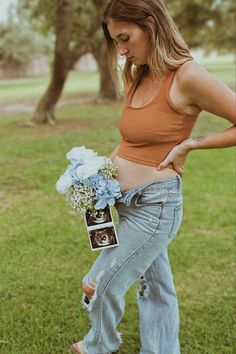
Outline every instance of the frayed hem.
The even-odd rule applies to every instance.
[[[113,349],[111,350],[113,351],[109,351],[107,347],[105,346],[107,345],[103,345],[104,349],[107,350],[106,352],[104,351],[101,352],[101,354],[115,354],[119,349],[122,344],[123,344],[122,335],[120,332],[117,332],[119,344]],[[84,340],[83,343],[83,348],[85,352],[85,354],[90,354],[88,350],[88,347],[86,343],[86,340]],[[100,354],[100,350],[99,352],[95,352]],[[99,343],[100,345],[102,344],[100,343]]]
[[[119,344],[117,348],[118,349],[115,349],[116,352],[123,343],[122,334],[123,333],[117,332],[118,334],[119,340]]]
[[[120,347],[123,343],[122,338],[121,341],[119,345],[114,349],[113,348],[112,352],[110,351],[104,352],[103,350],[102,354],[114,354],[118,351]],[[83,344],[84,353],[82,354],[90,354],[88,351],[87,346],[86,344]]]

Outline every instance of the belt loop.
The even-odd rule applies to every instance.
[[[131,206],[133,197],[137,194],[136,188],[133,189],[128,192],[128,194],[126,200],[126,206],[130,207]]]
[[[142,193],[142,190],[140,190],[135,194],[136,198],[134,200],[135,207],[136,206],[138,207],[143,206],[143,204],[139,204],[138,201],[139,198]]]

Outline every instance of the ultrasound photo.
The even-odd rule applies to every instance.
[[[113,218],[111,207],[107,206],[106,208],[98,210],[95,215],[93,215],[87,211],[84,215],[85,222],[87,227],[87,231],[91,248],[94,251],[106,248],[112,247],[119,246],[118,238],[117,235]]]
[[[96,250],[98,249],[111,247],[118,246],[118,240],[116,234],[115,228],[112,226],[108,227],[98,229],[90,230],[89,233],[90,242],[92,250]]]
[[[105,209],[101,209],[96,212],[95,216],[94,216],[88,211],[85,216],[87,225],[88,226],[96,225],[106,223],[112,222],[112,220],[111,211],[109,206],[108,205]]]

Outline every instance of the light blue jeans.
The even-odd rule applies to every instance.
[[[113,248],[105,249],[100,253],[88,274],[84,277],[83,282],[95,290],[93,297],[89,299],[84,293],[82,301],[83,306],[87,309],[91,324],[91,328],[83,341],[85,352],[89,354],[110,354],[117,351],[122,342],[121,335],[116,329],[123,316],[125,305],[124,296],[133,283],[138,281],[140,285],[137,295],[137,299],[140,316],[140,326],[141,354],[179,354],[180,350],[178,334],[179,330],[179,322],[178,303],[169,261],[168,257],[167,246],[174,238],[181,224],[183,208],[182,204],[181,177],[178,175],[173,177],[136,188],[125,192],[115,205],[117,210],[119,223],[118,235],[120,246]]]

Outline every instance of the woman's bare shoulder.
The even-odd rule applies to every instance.
[[[182,65],[177,71],[177,83],[179,90],[185,98],[186,102],[191,105],[195,105],[201,109],[222,117],[228,119],[235,124],[235,93],[220,79],[206,70],[204,67],[194,61],[190,61]]]
[[[208,73],[206,69],[201,65],[193,60],[185,62],[179,69],[178,69],[176,74],[179,85],[185,87],[186,83],[190,83],[191,81],[200,80],[201,80],[202,76],[204,75],[204,76]]]

